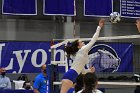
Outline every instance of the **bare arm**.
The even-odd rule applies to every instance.
[[[87,69],[84,68],[82,71],[82,74],[85,74],[89,72],[95,72],[95,67],[94,66]]]
[[[50,49],[55,48],[56,48],[60,46],[68,43],[68,40],[64,40],[64,41],[56,44],[50,47],[52,48]]]
[[[99,36],[100,31],[104,24],[104,21],[106,20],[102,19],[99,21],[99,25],[96,30],[96,31],[91,40],[88,44],[84,46],[84,49],[89,50],[90,50],[90,49],[94,43],[95,43]]]

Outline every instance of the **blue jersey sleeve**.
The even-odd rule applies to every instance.
[[[35,79],[34,83],[33,88],[38,89],[40,85],[40,79],[39,78],[35,78]]]

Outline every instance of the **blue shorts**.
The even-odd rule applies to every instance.
[[[72,81],[73,82],[75,82],[77,77],[78,77],[78,73],[74,70],[73,69],[69,69],[64,75],[62,79],[68,79]]]

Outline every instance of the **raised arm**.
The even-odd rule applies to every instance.
[[[93,36],[91,40],[87,45],[83,46],[83,48],[89,51],[94,43],[95,43],[99,36],[100,31],[104,24],[105,20],[103,19],[102,18],[99,22],[99,24],[94,35]]]
[[[68,40],[64,40],[64,41],[57,44],[51,46],[51,50],[53,48],[56,48],[64,44],[67,44],[68,42]]]

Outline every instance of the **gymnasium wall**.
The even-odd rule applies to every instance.
[[[42,1],[44,0],[38,0],[38,11],[39,11],[37,16],[14,16],[4,15],[0,14],[0,41],[12,41],[49,41],[53,39],[72,38],[73,38],[73,28],[74,30],[73,23],[73,17],[53,16],[46,16],[42,14]],[[76,0],[77,8],[77,15],[75,20],[76,22],[76,37],[87,38],[91,38],[94,33],[98,24],[100,17],[84,17],[83,14],[83,0]],[[109,36],[113,36],[132,35],[139,35],[135,25],[135,19],[122,18],[120,23],[116,24],[111,24],[108,19],[109,18],[104,18],[106,19],[106,21],[105,25],[100,34],[100,36],[105,36],[105,37]],[[136,73],[140,73],[140,60],[139,56],[140,48],[140,39],[135,39],[137,40],[123,40],[119,42],[134,42],[135,46],[134,55],[134,70]],[[124,89],[123,91],[118,90],[118,91],[115,92],[110,89],[107,93],[118,93],[122,93],[120,92],[124,93],[124,90],[127,93],[132,93],[133,89],[129,90],[128,89]],[[12,80],[19,76],[18,74],[13,75],[9,76]],[[29,73],[29,78],[32,80],[35,78],[30,78],[31,77]],[[1,6],[2,1],[3,0],[0,0],[0,8]],[[118,7],[114,7],[114,9],[118,10]],[[118,4],[117,1],[116,4]]]

